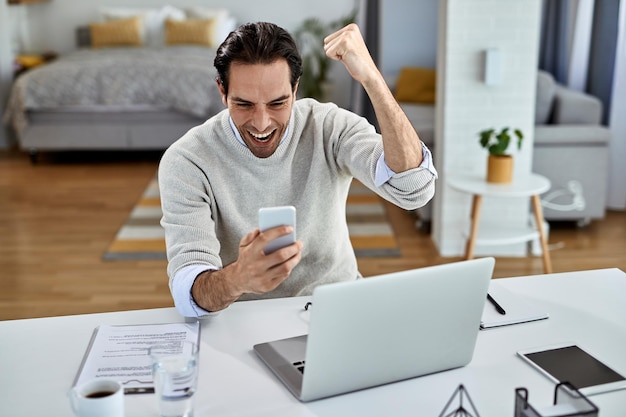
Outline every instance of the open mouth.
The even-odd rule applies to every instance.
[[[248,130],[249,135],[253,137],[256,141],[264,143],[270,141],[273,137],[277,129],[273,129],[272,131],[264,133],[254,133]]]

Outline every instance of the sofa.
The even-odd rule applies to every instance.
[[[608,166],[610,134],[609,128],[601,124],[603,110],[601,101],[593,96],[567,88],[557,83],[549,73],[539,70],[537,76],[537,88],[532,172],[543,175],[551,181],[551,189],[541,196],[545,219],[549,221],[574,221],[580,226],[586,225],[593,219],[604,218],[608,187]],[[426,145],[436,154],[437,150],[434,145],[434,127],[435,113],[434,104],[398,100],[400,105]],[[432,202],[417,211],[417,227],[428,226],[431,220]],[[397,88],[401,86],[401,75],[396,86],[396,97],[404,98],[397,95]]]
[[[601,124],[603,111],[602,102],[594,96],[569,89],[555,82],[554,78],[547,72],[539,71],[538,75],[533,156],[533,171],[549,178],[552,183],[552,189],[541,197],[546,220],[573,220],[582,225],[588,224],[591,220],[604,218],[608,187],[610,129]]]

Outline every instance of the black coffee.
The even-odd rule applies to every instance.
[[[100,398],[109,396],[114,394],[116,392],[110,391],[98,391],[86,395],[86,398]]]

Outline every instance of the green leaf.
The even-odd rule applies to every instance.
[[[479,133],[480,137],[480,143],[483,148],[487,148],[491,138],[494,132],[494,129],[489,129],[482,131]]]
[[[489,152],[494,155],[500,155],[504,154],[509,145],[510,141],[510,137],[507,133],[503,134],[501,133],[495,137],[499,140],[489,148]]]
[[[517,146],[518,150],[521,150],[523,137],[523,133],[519,129],[515,129],[515,133],[518,139],[517,142]]]
[[[494,128],[484,130],[479,133],[481,146],[489,151],[490,154],[495,155],[505,155],[512,139],[509,127],[504,127],[498,133]],[[517,145],[518,149],[521,149],[523,134],[520,129],[513,129],[512,131],[517,139]]]

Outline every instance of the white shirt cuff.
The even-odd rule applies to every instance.
[[[197,317],[199,318],[219,314],[219,312],[210,312],[197,305],[193,299],[191,292],[192,287],[198,275],[208,270],[217,270],[218,268],[203,264],[197,264],[184,267],[177,272],[174,277],[171,290],[176,310],[184,317]]]
[[[388,167],[384,158],[384,152],[382,152],[377,162],[375,174],[375,185],[379,187],[388,181],[396,173]],[[427,168],[437,179],[438,174],[434,166],[432,158],[432,154],[425,144],[422,142],[422,148],[423,158],[422,162],[419,167]]]

